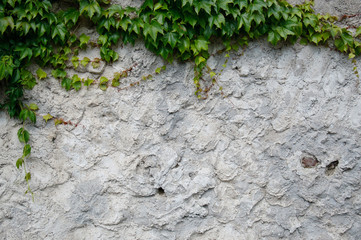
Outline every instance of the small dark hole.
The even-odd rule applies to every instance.
[[[338,160],[332,162],[326,166],[326,170],[325,172],[327,176],[328,176],[332,175],[335,171],[336,167],[338,166],[339,162]]]
[[[160,195],[164,195],[165,192],[163,188],[162,189],[161,187],[157,189],[158,194]]]
[[[332,170],[336,168],[338,166],[339,162],[340,161],[335,161],[331,162],[330,164],[328,164],[326,168],[328,169],[326,170]]]
[[[53,144],[55,142],[56,138],[57,137],[53,137],[52,140]]]

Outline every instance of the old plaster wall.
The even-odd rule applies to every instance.
[[[39,119],[35,126],[27,126],[31,134],[32,155],[28,162],[28,167],[33,175],[30,185],[35,193],[35,201],[28,195],[24,195],[25,185],[22,171],[15,169],[15,161],[21,154],[21,146],[15,135],[21,124],[0,112],[0,239],[224,239],[359,239],[361,235],[361,98],[359,81],[352,72],[353,65],[345,56],[326,48],[313,46],[287,45],[272,47],[264,39],[251,43],[246,50],[233,53],[218,82],[224,88],[225,100],[215,87],[206,100],[196,100],[192,83],[193,68],[191,63],[169,63],[166,70],[152,80],[122,91],[111,88],[104,92],[94,86],[76,91],[66,92],[54,78],[42,81],[31,91],[26,93],[26,100],[40,105],[39,115],[51,114],[78,123],[78,127],[61,125],[56,127]],[[120,46],[116,49],[121,59],[113,64],[96,69],[89,68],[70,73],[97,79],[101,76],[112,77],[113,73],[137,65],[121,85],[126,87],[164,64],[162,60],[145,49],[141,41],[134,46]],[[326,1],[316,1],[316,9],[338,15],[361,12],[359,1]],[[207,61],[211,67],[220,71],[225,57],[216,54]],[[319,161],[316,166],[307,169],[301,162],[304,157]],[[92,58],[99,56],[95,48],[80,54]],[[92,36],[96,40],[93,30],[79,29]],[[343,23],[360,22],[360,18],[352,18]],[[141,1],[128,1],[123,4],[140,4]],[[217,44],[211,47],[215,53],[221,47]]]

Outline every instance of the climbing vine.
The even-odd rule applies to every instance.
[[[26,160],[31,154],[30,135],[25,128],[25,122],[35,123],[37,106],[33,104],[27,105],[22,102],[24,89],[31,90],[38,82],[48,78],[47,73],[41,68],[52,67],[51,75],[58,80],[65,91],[78,90],[85,86],[98,85],[100,89],[105,90],[109,87],[118,87],[122,78],[127,77],[132,68],[116,73],[111,80],[103,76],[98,79],[82,79],[77,75],[69,76],[67,70],[70,62],[73,68],[86,67],[89,63],[94,68],[99,67],[101,62],[114,62],[120,57],[112,48],[121,42],[134,44],[136,40],[141,39],[149,50],[170,62],[174,60],[187,61],[194,61],[194,79],[195,93],[198,98],[206,97],[211,87],[218,85],[217,80],[218,74],[207,66],[209,56],[208,47],[214,40],[219,39],[223,42],[227,58],[229,51],[247,46],[249,41],[263,37],[274,46],[282,42],[323,45],[347,54],[355,62],[355,57],[361,55],[361,26],[350,29],[337,26],[337,16],[314,14],[313,1],[294,6],[283,0],[145,0],[140,8],[125,7],[115,4],[110,4],[111,0],[79,0],[72,3],[59,1],[43,0],[0,0],[0,88],[4,97],[0,102],[0,110],[6,110],[11,117],[19,118],[23,125],[18,132],[19,141],[24,143],[23,154],[15,163],[18,168],[23,167],[28,188],[27,192],[32,193],[29,184],[31,174],[26,168]],[[77,29],[84,22],[92,23],[98,34],[98,39],[94,42],[85,34],[77,35]],[[77,53],[85,48],[99,48],[101,58],[90,59],[86,57],[80,60]],[[55,125],[69,123],[48,114],[42,117],[45,121],[54,120]],[[39,66],[35,76],[27,69],[32,63]],[[206,75],[212,82],[207,86],[200,84]],[[164,70],[166,66],[156,69],[156,75]],[[150,74],[141,79],[146,80],[154,77]],[[354,71],[358,77],[358,72],[355,64]],[[53,6],[56,1],[58,8]],[[140,84],[136,82],[129,86]]]

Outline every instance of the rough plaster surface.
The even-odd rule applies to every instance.
[[[233,53],[218,82],[223,87],[226,100],[215,87],[207,100],[196,100],[192,83],[193,68],[191,63],[175,63],[167,66],[167,70],[150,81],[122,91],[111,88],[104,92],[94,86],[78,91],[66,92],[54,78],[42,81],[31,91],[26,93],[27,101],[39,104],[39,115],[51,114],[79,124],[76,126],[59,126],[39,120],[36,125],[27,127],[31,133],[32,155],[27,165],[34,176],[30,184],[35,193],[35,203],[28,195],[24,196],[25,186],[22,172],[15,168],[15,161],[21,154],[22,145],[18,142],[16,133],[21,124],[0,112],[0,239],[235,239],[360,239],[361,233],[361,143],[361,86],[352,71],[353,66],[346,56],[322,47],[308,46],[279,46],[275,48],[261,40],[253,43],[243,52]],[[103,66],[98,70],[87,68],[75,73],[83,77],[98,78],[102,76],[112,77],[113,73],[137,65],[121,86],[129,86],[165,63],[148,51],[139,42],[134,46],[118,46],[120,60],[112,65]],[[207,61],[211,67],[220,71],[224,60],[223,56],[215,55]],[[331,13],[341,1],[318,1]],[[317,158],[316,167],[306,168],[302,163],[307,158]],[[92,58],[97,57],[97,50],[89,50],[81,55]],[[346,10],[355,11],[352,6]],[[215,53],[219,46],[213,46]],[[90,34],[90,30],[80,29]]]

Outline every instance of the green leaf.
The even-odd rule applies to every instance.
[[[64,13],[63,17],[65,25],[66,24],[70,21],[74,22],[72,23],[75,24],[76,24],[78,20],[80,14],[78,10],[74,8],[70,8]]]
[[[322,39],[322,37],[323,35],[319,33],[316,33],[312,35],[310,39],[312,41],[310,42],[314,42],[317,46],[318,44]]]
[[[88,36],[83,33],[79,38],[80,42],[80,47],[83,48],[81,47],[86,46],[86,43],[87,45],[90,39],[90,36]]]
[[[47,76],[46,72],[44,72],[40,67],[36,72],[37,75],[40,80],[46,78]]]
[[[245,31],[248,33],[250,31],[251,23],[251,18],[249,14],[250,13],[243,13],[238,20],[238,29],[240,29],[244,26]]]
[[[4,34],[5,30],[6,32],[7,27],[11,26],[9,27],[12,29],[14,29],[14,21],[12,17],[10,16],[6,17],[0,18],[0,28],[1,34]]]
[[[91,60],[87,57],[84,57],[82,61],[81,59],[81,63],[85,68],[87,65],[90,61]]]
[[[62,23],[59,24],[52,28],[52,39],[53,39],[58,36],[63,41],[64,41],[68,31],[67,30],[66,26]]]
[[[179,43],[178,46],[178,48],[181,54],[185,53],[184,52],[189,50],[190,48],[190,40],[187,38],[182,38]]]
[[[73,74],[72,81],[72,86],[77,92],[81,87],[82,85],[81,80],[76,73],[74,76]]]
[[[193,0],[182,0],[182,7],[184,7],[188,2],[191,7],[193,4]]]
[[[156,21],[152,21],[151,24],[145,23],[144,30],[143,32],[145,37],[147,37],[149,34],[155,43],[156,42],[157,34],[159,33],[163,34],[163,27]]]
[[[174,48],[178,41],[178,34],[173,32],[170,32],[164,35],[164,44],[168,44],[167,43],[173,48]]]
[[[96,14],[101,15],[101,8],[98,3],[97,1],[93,0],[90,1],[86,0],[81,0],[79,9],[80,11],[80,15],[81,15],[85,12],[87,12],[88,17],[91,18]]]
[[[290,35],[294,35],[294,33],[286,28],[282,27],[276,27],[276,30],[279,35],[286,40],[287,36]]]
[[[348,32],[344,32],[340,35],[343,40],[347,45],[351,47],[353,46],[353,42],[354,42],[353,38]]]
[[[210,15],[211,13],[211,7],[213,3],[211,2],[213,1],[207,0],[197,0],[199,1],[194,1],[193,5],[195,10],[198,15],[201,9],[202,9]]]
[[[359,37],[357,36],[361,35],[361,26],[356,29],[355,37]]]
[[[195,61],[196,65],[200,65],[201,63],[206,61],[206,59],[205,58],[201,56],[197,56],[195,59]]]
[[[31,173],[29,172],[27,173],[26,173],[25,177],[24,177],[26,181],[29,181],[31,178]]]
[[[52,119],[54,117],[48,113],[48,114],[43,116],[43,118],[46,122]]]
[[[275,45],[281,40],[281,36],[276,32],[275,31],[271,31],[270,33],[269,31],[268,37],[268,41],[272,43],[274,45]]]
[[[28,156],[31,152],[31,146],[29,144],[25,144],[23,150],[23,155],[24,157]]]
[[[28,117],[29,119],[29,112],[31,112],[27,109],[23,109],[23,111],[22,109],[19,115],[19,117],[24,123]]]
[[[211,15],[208,20],[209,22],[209,26],[212,27],[214,26],[212,25],[216,25],[219,28],[221,29],[223,27],[221,26],[225,24],[225,16],[224,18],[223,14],[219,13],[218,15]]]
[[[31,122],[36,123],[36,116],[35,112],[31,111],[29,111],[29,118]]]
[[[100,35],[98,39],[98,43],[104,46],[105,45],[107,44],[108,40],[108,36],[106,35]]]
[[[65,91],[69,91],[71,88],[72,84],[72,80],[69,78],[65,77],[65,79],[64,77],[61,83],[61,86],[67,90]]]
[[[125,11],[122,6],[118,4],[113,4],[115,5],[111,5],[107,10],[107,17],[112,17],[113,15],[118,14],[117,16],[121,19],[122,18],[123,18]]]
[[[33,111],[35,111],[39,109],[37,105],[35,103],[31,103],[29,106],[29,109]]]
[[[210,72],[210,76],[212,79],[215,75],[216,77],[216,73],[212,71]]]
[[[65,78],[67,74],[65,70],[63,69],[55,69],[57,70],[52,70],[52,76],[56,78]]]
[[[109,78],[103,77],[100,78],[99,88],[104,91],[108,88],[108,84],[107,84],[109,80],[107,79]]]
[[[54,118],[54,122],[55,126],[60,125],[58,124],[63,124],[64,122],[64,120],[60,118],[61,119],[56,118],[55,120]]]
[[[346,52],[348,48],[347,44],[344,42],[342,38],[339,38],[335,40],[334,43],[337,49],[342,52]]]
[[[203,50],[207,51],[208,50],[208,46],[209,42],[204,39],[201,38],[196,40],[195,39],[194,44],[191,44],[191,47],[194,53],[198,53],[202,51]]]
[[[79,65],[79,58],[77,56],[73,56],[71,59],[71,61],[75,69],[77,69]]]
[[[18,138],[20,142],[25,143],[27,143],[29,141],[30,135],[28,131],[23,128],[20,128],[17,133]]]
[[[155,73],[160,74],[161,70],[161,68],[157,68],[155,71]]]
[[[88,79],[84,81],[84,86],[88,87],[95,81],[92,79],[86,78]]]
[[[23,158],[19,158],[16,162],[16,167],[19,169],[21,167],[24,162]]]

